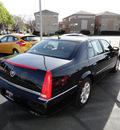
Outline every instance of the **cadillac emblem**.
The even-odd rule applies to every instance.
[[[10,76],[13,77],[15,76],[15,73],[12,69],[10,72]]]

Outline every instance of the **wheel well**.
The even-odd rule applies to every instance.
[[[94,84],[94,77],[95,76],[91,75],[86,76],[89,77],[91,80],[92,84]]]
[[[15,47],[13,50],[14,52],[14,50],[18,51]]]

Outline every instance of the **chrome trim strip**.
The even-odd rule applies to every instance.
[[[19,85],[13,83],[9,81],[8,81],[0,76],[0,79],[9,84],[17,88],[30,93],[40,96],[40,93],[29,89],[27,88],[25,88]]]
[[[48,102],[57,98],[63,95],[68,92],[77,87],[77,85],[76,85],[71,88],[55,96],[48,100],[44,99],[40,97],[37,99],[41,100],[46,101]]]
[[[105,67],[96,73],[97,74],[101,73],[103,71],[107,69],[105,68],[107,68],[113,64],[112,62],[111,64]]]

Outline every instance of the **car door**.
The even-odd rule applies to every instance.
[[[106,56],[107,62],[108,64],[107,69],[110,69],[114,67],[116,63],[117,59],[117,57],[114,51],[113,50],[111,45],[105,40],[101,39],[100,42],[101,42],[104,49],[104,53]]]
[[[92,40],[90,41],[89,42],[89,61],[92,71],[96,77],[97,76],[99,75],[103,72],[104,72],[107,65],[106,56],[104,55],[104,51],[102,47],[100,42],[98,41],[100,40]]]
[[[9,37],[6,36],[2,38],[1,37],[0,44],[0,51],[1,53],[5,53],[5,46],[7,43],[7,38]]]
[[[13,44],[15,43],[14,38],[13,36],[8,36],[6,44],[4,44],[5,49],[5,53],[13,53]]]

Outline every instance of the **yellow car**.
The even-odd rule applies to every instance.
[[[28,35],[14,34],[16,35],[9,34],[11,35],[7,35],[1,38],[0,41],[0,53],[8,53],[12,54],[21,53],[26,51],[30,48],[35,44],[40,41],[38,40],[37,39],[34,35]]]

